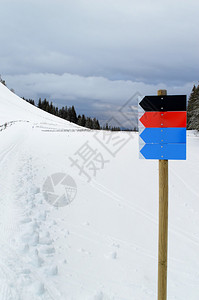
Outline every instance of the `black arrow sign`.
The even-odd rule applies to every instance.
[[[186,95],[166,95],[164,96],[146,96],[141,100],[140,105],[145,111],[186,111]]]

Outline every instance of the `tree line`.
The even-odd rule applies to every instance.
[[[30,99],[26,99],[23,97],[22,99],[28,102],[33,105],[34,105],[43,110],[49,113],[76,124],[81,126],[84,127],[92,129],[101,129],[99,122],[96,118],[94,118],[86,117],[84,114],[80,115],[79,113],[78,117],[75,109],[74,106],[69,107],[65,106],[61,107],[63,108],[57,108],[59,107],[53,105],[53,103],[48,101],[47,99],[41,100],[41,98],[40,97],[37,105],[36,105],[34,100]]]

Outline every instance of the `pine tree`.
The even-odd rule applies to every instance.
[[[93,129],[97,129],[96,130],[100,129],[100,126],[98,121],[95,117],[93,120]]]
[[[78,115],[77,120],[77,124],[81,126],[81,123],[82,119],[81,115]]]
[[[49,108],[49,113],[53,114],[53,105],[51,101]]]
[[[64,118],[64,108],[63,106],[60,110],[59,108],[59,112],[58,115],[60,118]]]
[[[39,98],[38,104],[38,108],[42,109],[42,105],[41,98]]]
[[[187,127],[188,129],[192,129],[191,126],[192,128],[191,124],[191,120],[193,113],[193,109],[194,103],[196,99],[195,95],[196,87],[195,85],[194,85],[188,101],[187,114]]]
[[[194,85],[190,96],[189,98],[187,112],[187,127],[188,129],[197,130],[195,129],[199,130],[199,84],[197,87]]]
[[[86,129],[87,128],[93,129],[93,122],[91,118],[87,117],[85,125]]]
[[[71,111],[71,122],[76,123],[77,123],[77,117],[76,112],[74,106],[72,106]]]
[[[72,110],[70,106],[68,109],[67,116],[67,120],[71,122],[72,114]]]
[[[68,114],[68,110],[67,106],[65,106],[63,114],[63,117],[66,121],[67,119]]]
[[[85,127],[86,123],[86,119],[84,113],[81,118],[81,124],[80,125],[84,127]]]

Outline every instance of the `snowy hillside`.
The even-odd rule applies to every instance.
[[[0,82],[0,101],[1,99],[0,108],[0,128],[1,130],[6,122],[8,126],[14,123],[25,122],[31,122],[31,124],[36,126],[40,125],[44,129],[53,129],[55,125],[57,130],[61,128],[67,130],[71,130],[73,129],[78,130],[82,130],[82,128],[74,123],[68,122],[62,119],[48,113],[30,104],[13,93],[2,84]]]
[[[0,146],[0,300],[41,300],[114,300],[153,300],[157,298],[158,207],[158,161],[139,160],[138,147],[138,137],[137,133],[87,131],[78,126],[48,114],[25,102],[0,84]],[[169,229],[168,300],[198,300],[199,288],[199,173],[199,137],[192,131],[188,137],[188,161],[169,161]]]

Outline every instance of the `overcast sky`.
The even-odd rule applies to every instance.
[[[158,88],[166,88],[169,94],[190,94],[193,84],[199,80],[199,0],[142,0],[138,1],[132,0],[15,0],[0,0],[0,74],[10,88],[13,88],[18,95],[35,99],[46,97],[58,105],[75,105],[77,112],[98,117],[105,120],[137,92],[143,95],[156,93]]]

